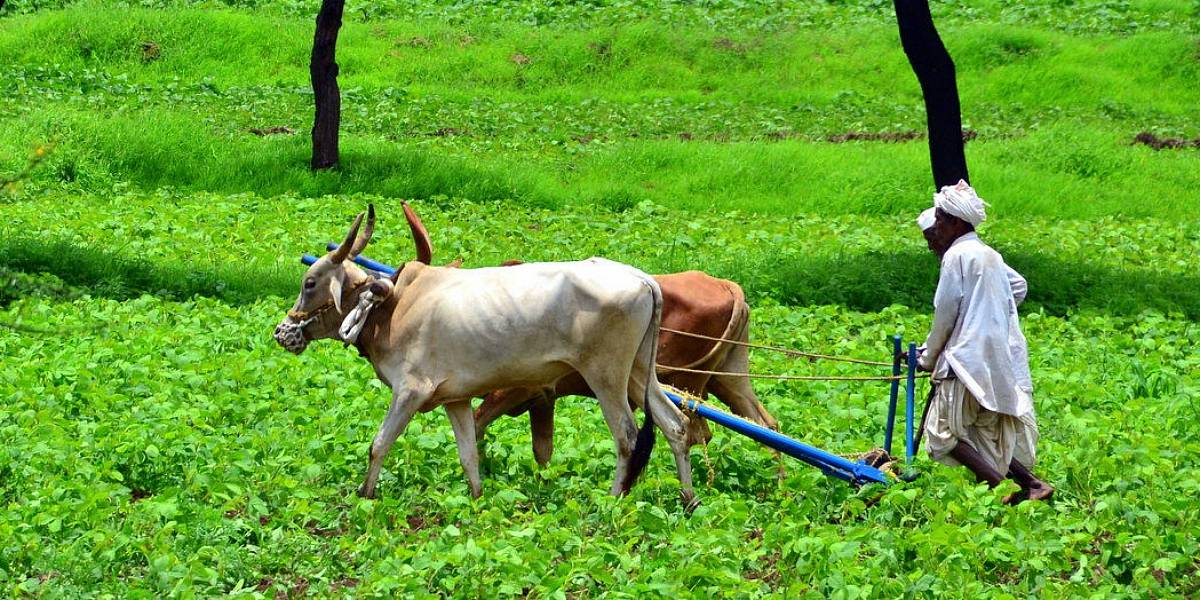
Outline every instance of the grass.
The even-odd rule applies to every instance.
[[[0,180],[24,169],[34,148],[51,141],[51,153],[26,180],[0,198],[0,594],[56,597],[479,596],[856,597],[1196,596],[1199,591],[1197,491],[1200,312],[1200,153],[1131,146],[1136,132],[1200,137],[1200,12],[1188,0],[935,2],[934,15],[958,64],[973,181],[992,205],[981,235],[1031,282],[1021,321],[1030,343],[1041,433],[1038,471],[1058,488],[1056,502],[1008,509],[964,472],[917,459],[920,480],[857,492],[794,462],[778,482],[772,457],[750,440],[718,431],[708,453],[716,477],[698,488],[705,505],[689,517],[678,506],[670,456],[660,451],[633,495],[610,499],[612,442],[590,401],[560,403],[555,460],[544,469],[530,461],[526,422],[505,418],[488,432],[484,498],[468,500],[447,424],[438,415],[419,415],[386,462],[379,501],[353,497],[388,394],[361,359],[333,343],[319,343],[298,359],[280,350],[268,335],[299,289],[298,255],[340,237],[352,215],[373,201],[381,218],[369,255],[394,264],[412,255],[398,200],[410,198],[433,234],[437,263],[461,257],[471,266],[604,255],[657,273],[697,268],[740,282],[753,304],[752,337],[763,343],[869,358],[884,356],[893,332],[917,341],[926,331],[937,266],[912,222],[931,196],[925,143],[826,142],[849,131],[900,134],[925,128],[920,98],[885,2],[511,0],[350,3],[342,38],[343,162],[339,170],[315,174],[306,169],[312,104],[306,68],[316,0],[140,0],[8,0],[0,15]],[[754,388],[789,434],[836,453],[875,447],[883,429],[885,385],[759,381]],[[857,368],[753,354],[752,372],[862,375]],[[255,136],[250,128],[289,127],[295,135]],[[693,456],[701,482],[708,460]]]
[[[624,593],[667,597],[937,594],[954,597],[1017,595],[1188,595],[1197,591],[1195,474],[1187,468],[1200,454],[1194,422],[1197,325],[1150,314],[1134,318],[1025,316],[1038,382],[1041,472],[1059,487],[1055,503],[1003,509],[995,493],[969,482],[966,472],[919,461],[919,481],[859,493],[793,461],[779,483],[771,456],[749,440],[718,430],[709,452],[716,475],[714,485],[699,484],[704,505],[689,518],[678,507],[669,453],[655,454],[646,479],[622,501],[604,495],[612,467],[612,446],[593,402],[565,400],[559,408],[556,455],[549,468],[534,468],[525,420],[503,419],[489,431],[484,498],[468,501],[446,421],[438,414],[419,415],[387,458],[379,501],[353,497],[387,394],[361,359],[334,343],[319,343],[298,359],[277,348],[267,335],[291,301],[275,297],[236,307],[204,298],[181,303],[145,296],[129,300],[17,301],[1,315],[52,335],[0,330],[0,352],[25,367],[0,375],[0,494],[6,509],[0,512],[0,586],[12,593],[138,597],[308,593],[334,596],[529,595]],[[886,386],[838,383],[766,383],[755,388],[789,433],[835,452],[856,452],[880,443]],[[760,341],[865,357],[885,355],[886,336],[899,329],[910,337],[928,326],[928,314],[895,308],[865,315],[839,308],[757,308],[753,336]],[[756,353],[752,369],[774,372],[852,372],[822,363],[812,366]],[[706,479],[703,459],[694,456],[700,482]]]
[[[826,137],[850,131],[899,132],[924,129],[918,91],[891,27],[880,24],[835,33],[811,28],[721,32],[649,21],[584,30],[541,28],[512,23],[347,22],[340,55],[345,96],[345,161],[339,173],[311,175],[305,167],[311,98],[306,89],[309,19],[240,11],[184,9],[132,10],[108,16],[89,6],[8,18],[0,37],[0,57],[11,67],[3,91],[18,104],[0,132],[0,164],[16,165],[34,143],[58,138],[58,168],[45,176],[101,191],[116,181],[233,193],[363,193],[422,198],[444,195],[477,201],[510,200],[537,206],[597,204],[621,210],[643,201],[695,211],[732,209],[781,214],[908,214],[929,203],[924,142],[827,144]],[[966,122],[980,137],[967,146],[974,181],[999,214],[1091,218],[1107,215],[1169,217],[1194,211],[1200,186],[1195,152],[1155,152],[1130,144],[1137,131],[1197,136],[1200,68],[1191,34],[1179,31],[1076,36],[1049,30],[964,22],[944,32],[958,60]],[[288,125],[299,135],[258,139],[249,129]]]
[[[841,305],[868,312],[896,304],[917,308],[929,305],[938,267],[909,217],[773,217],[743,213],[697,214],[643,203],[623,212],[580,206],[568,210],[539,209],[508,202],[474,204],[443,198],[414,204],[433,235],[436,263],[463,257],[469,266],[493,265],[512,257],[528,260],[574,260],[600,254],[656,273],[699,268],[740,283],[756,304]],[[14,271],[52,273],[69,285],[85,288],[93,295],[125,299],[148,293],[184,300],[197,293],[235,303],[253,302],[267,295],[290,296],[298,292],[298,254],[321,252],[323,242],[340,238],[352,215],[374,201],[381,217],[378,233],[368,255],[395,264],[413,256],[397,200],[369,196],[279,197],[162,191],[152,194],[116,189],[102,195],[28,191],[5,208],[10,222],[0,227],[0,264]],[[1200,318],[1200,284],[1194,267],[1200,239],[1196,224],[1151,220],[1064,221],[1051,219],[997,219],[981,231],[1031,283],[1027,310],[1064,316],[1083,309],[1132,316],[1149,309]]]
[[[923,143],[834,145],[803,141],[714,143],[673,141],[621,142],[559,160],[535,161],[498,152],[466,157],[456,152],[440,152],[419,144],[397,144],[362,136],[345,136],[343,168],[336,172],[312,174],[307,168],[308,141],[305,137],[259,138],[246,133],[213,133],[203,120],[156,108],[96,121],[85,113],[48,112],[10,122],[5,139],[13,171],[36,139],[56,139],[55,155],[36,177],[46,184],[65,183],[98,192],[124,180],[148,189],[165,186],[230,193],[252,192],[268,196],[291,192],[309,196],[336,193],[363,193],[412,198],[447,196],[475,201],[509,200],[540,207],[596,204],[620,211],[644,201],[696,212],[733,210],[780,214],[816,214],[911,215],[929,204],[927,160]],[[972,144],[968,151],[975,166],[973,180],[993,206],[993,215],[1093,218],[1109,215],[1170,218],[1195,210],[1200,182],[1194,152],[1158,152],[1129,145],[1111,132],[1060,126],[1019,139]]]

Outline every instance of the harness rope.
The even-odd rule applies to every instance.
[[[815,381],[901,381],[907,379],[907,375],[885,376],[808,376],[765,374],[716,371],[701,370],[670,366],[656,363],[656,368],[664,370],[708,375],[744,377],[756,379]],[[915,374],[915,378],[928,378],[931,374],[925,373]]]
[[[734,345],[773,351],[796,357],[809,358],[812,362],[819,359],[877,366],[891,366],[892,363],[829,355],[800,351],[791,349],[752,343],[717,337],[713,337],[695,333],[673,329],[660,326],[660,330],[679,335],[712,341],[728,343]]]

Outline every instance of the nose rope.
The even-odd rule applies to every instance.
[[[298,326],[302,328],[318,319],[322,314],[335,306],[334,301],[330,300],[315,309],[308,311],[288,311],[287,316],[298,322]]]

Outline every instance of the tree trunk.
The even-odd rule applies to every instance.
[[[936,188],[957,183],[958,179],[969,180],[965,154],[959,101],[954,64],[934,25],[927,0],[893,0],[902,45],[922,90],[927,117],[928,139],[933,177]]]
[[[340,93],[337,82],[338,68],[336,61],[336,44],[344,7],[344,0],[322,0],[322,4],[316,19],[316,26],[310,63],[310,75],[315,101],[315,117],[312,132],[312,149],[311,168],[315,170],[331,168],[337,165],[339,159],[338,142],[340,119]]]

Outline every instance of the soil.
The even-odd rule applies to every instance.
[[[1161,138],[1152,133],[1143,131],[1134,137],[1133,144],[1139,144],[1148,146],[1155,150],[1193,148],[1200,148],[1200,138],[1190,140],[1182,138]]]
[[[271,126],[273,127],[255,128],[249,129],[249,132],[255,135],[262,137],[270,135],[295,135],[297,130],[286,126]]]

